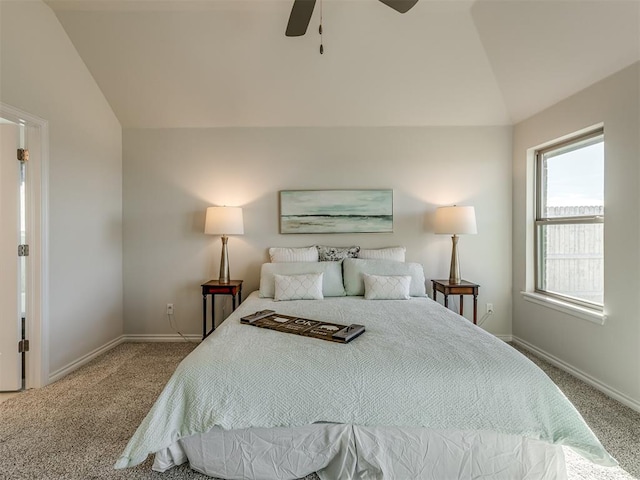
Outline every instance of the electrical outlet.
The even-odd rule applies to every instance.
[[[486,306],[486,312],[488,315],[492,315],[494,312],[494,308],[492,303],[487,303]]]
[[[167,315],[171,315],[174,314],[174,306],[172,303],[168,303],[166,306],[166,313]]]

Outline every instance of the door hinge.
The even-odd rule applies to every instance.
[[[29,340],[20,340],[18,343],[18,353],[24,353],[29,351]]]
[[[17,150],[17,159],[22,162],[25,162],[29,160],[29,150],[20,148],[18,149]]]
[[[23,245],[18,245],[18,256],[20,257],[29,256],[29,245],[25,244],[21,244]]]

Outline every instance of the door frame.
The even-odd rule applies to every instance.
[[[27,264],[28,282],[26,309],[26,331],[30,346],[29,351],[26,356],[25,375],[25,388],[39,388],[46,385],[49,379],[49,305],[48,246],[49,230],[48,223],[49,201],[48,189],[49,169],[49,130],[48,121],[1,102],[0,103],[0,117],[24,125],[27,130],[27,149],[32,143],[36,150],[30,155],[27,179],[27,225],[30,260]]]

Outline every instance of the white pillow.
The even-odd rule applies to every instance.
[[[364,298],[370,300],[406,300],[410,299],[410,294],[411,276],[407,275],[403,276],[386,276],[363,274],[364,286]]]
[[[269,253],[271,262],[318,262],[318,249],[314,246],[309,247],[296,248],[282,247],[273,247],[269,248]]]
[[[390,260],[404,262],[405,258],[406,248],[404,247],[386,247],[388,248],[370,249],[360,249],[358,256],[358,258],[367,259]]]
[[[274,301],[303,300],[318,300],[323,299],[322,286],[322,281],[323,273],[310,273],[312,274],[290,275],[274,275],[275,287]]]
[[[422,265],[418,263],[408,263],[386,260],[370,260],[355,258],[348,258],[343,261],[344,283],[346,294],[351,296],[364,295],[364,287],[363,274],[384,275],[407,275],[411,276],[410,296],[425,296],[426,294],[424,271]]]
[[[323,297],[345,296],[345,292],[343,283],[341,262],[286,262],[284,263],[264,263],[261,268],[260,287],[259,296],[265,298],[273,298],[275,294],[275,282],[274,275],[293,275],[313,273],[323,273]]]

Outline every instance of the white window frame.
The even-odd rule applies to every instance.
[[[534,292],[526,294],[528,300],[546,304],[554,308],[564,311],[568,309],[590,317],[592,312],[598,318],[604,320],[604,305],[552,291],[548,291],[541,288],[542,271],[544,267],[541,252],[542,245],[540,240],[543,227],[553,225],[600,224],[604,224],[604,215],[575,216],[563,217],[547,217],[543,216],[542,189],[544,184],[543,171],[544,155],[551,152],[576,150],[604,140],[604,129],[601,127],[544,147],[536,150],[534,156],[535,166],[534,239],[533,243],[534,249]]]

